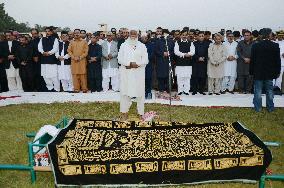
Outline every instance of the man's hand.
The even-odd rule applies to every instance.
[[[14,60],[15,58],[15,56],[13,55],[9,55],[8,58],[8,60]]]
[[[191,55],[187,53],[183,56],[188,58],[191,57]]]
[[[164,52],[164,57],[168,57],[169,55],[169,53],[168,52]]]
[[[95,57],[91,57],[90,62],[96,62],[97,60],[97,58]]]
[[[282,55],[283,59],[284,57],[284,52]]]
[[[27,63],[24,61],[20,63],[22,64],[20,65],[24,65],[24,67]]]
[[[245,63],[248,64],[250,63],[250,58],[244,58]]]
[[[199,57],[198,61],[200,62],[204,62],[205,60],[205,58],[203,57]]]
[[[130,67],[133,68],[138,68],[139,66],[135,63],[137,62],[130,62]]]
[[[33,61],[36,62],[40,61],[39,60],[39,57],[33,57]]]
[[[74,57],[75,62],[76,61],[79,61],[81,59],[78,57]]]
[[[231,61],[235,60],[234,56],[230,56],[226,59],[229,61]]]
[[[230,56],[231,61],[232,61],[236,60],[235,56]]]
[[[43,52],[43,56],[48,56],[51,55],[47,52]]]
[[[113,58],[111,54],[108,55],[108,60],[112,59]]]
[[[59,56],[58,58],[61,62],[62,61],[64,60],[63,56]]]

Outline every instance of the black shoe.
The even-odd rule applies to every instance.
[[[222,91],[221,94],[226,94],[226,91]]]
[[[219,93],[214,93],[217,95],[222,95]]]
[[[179,92],[178,95],[182,95],[183,93],[184,92]]]
[[[48,92],[56,92],[53,88],[52,90],[48,90]]]
[[[207,94],[203,92],[199,92],[200,94],[205,95]]]
[[[197,93],[198,92],[193,92],[192,95],[196,95]]]
[[[149,99],[147,100],[152,99],[152,93],[147,93],[145,99]]]
[[[209,93],[208,95],[213,95],[213,93]]]
[[[185,95],[189,95],[189,93],[184,92]]]
[[[234,94],[234,92],[233,91],[229,91],[229,93]]]

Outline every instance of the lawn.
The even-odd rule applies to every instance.
[[[32,104],[12,105],[0,107],[0,148],[1,152],[0,159],[0,164],[28,164],[27,143],[30,139],[25,136],[28,132],[37,131],[42,125],[55,123],[64,116],[81,118],[104,119],[112,119],[118,116],[119,112],[119,103],[55,103],[51,104]],[[172,121],[207,122],[230,122],[239,121],[252,131],[264,141],[276,141],[284,143],[284,108],[278,108],[273,113],[269,113],[265,110],[259,113],[254,112],[251,108],[206,108],[196,107],[174,106],[171,111],[172,113]],[[23,172],[19,171],[8,171],[0,170],[0,188],[13,187],[25,188],[26,187],[36,187],[40,188],[47,187],[54,187],[54,181],[52,173],[48,172],[37,173],[37,180],[35,184],[31,186],[30,179],[30,175],[27,171]],[[280,173],[284,174],[284,146],[270,148],[273,154],[273,160],[270,169],[275,173]],[[226,183],[224,184],[205,184],[193,186],[188,186],[184,185],[179,187],[214,188],[257,188],[258,184]],[[153,104],[146,104],[146,111],[154,111],[159,112],[160,120],[169,121],[169,109],[167,105]],[[266,181],[266,187],[280,188],[284,187],[284,183],[274,182],[271,185]],[[135,105],[131,109],[131,114],[135,114]]]

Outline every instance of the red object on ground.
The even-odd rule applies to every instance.
[[[210,106],[207,108],[226,108],[223,106]]]
[[[0,100],[5,100],[6,99],[13,98],[22,97],[20,96],[12,96],[4,97],[0,96]]]
[[[266,170],[266,174],[269,175],[273,174],[272,173],[272,169],[267,168]]]

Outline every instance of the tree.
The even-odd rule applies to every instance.
[[[35,27],[39,32],[43,32],[45,30],[45,26],[42,26],[38,24],[35,24]]]
[[[63,31],[67,31],[68,32],[72,30],[68,27],[65,27],[61,30]]]
[[[15,30],[21,32],[29,32],[31,28],[29,27],[29,23],[17,23],[14,18],[8,15],[5,11],[4,7],[4,3],[1,3],[0,6],[0,32],[3,32],[10,29]]]
[[[24,23],[17,23],[15,19],[7,14],[5,11],[4,3],[0,3],[0,33],[9,30],[14,30],[20,32],[30,32],[31,28],[28,22]],[[39,32],[44,32],[46,27],[38,24],[35,24],[35,28],[39,30]],[[72,30],[68,27],[63,27],[65,28],[58,27],[56,30],[59,32],[64,31],[70,31]]]

